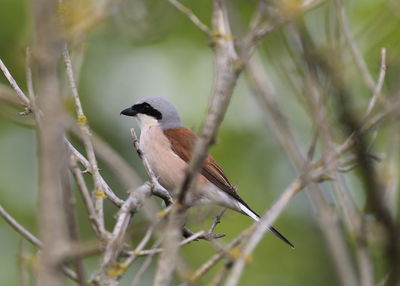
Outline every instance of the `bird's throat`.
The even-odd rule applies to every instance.
[[[153,117],[149,116],[145,114],[138,114],[136,117],[137,119],[141,130],[143,131],[150,128],[154,126],[158,126],[159,125],[158,120]]]

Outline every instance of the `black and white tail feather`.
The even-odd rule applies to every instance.
[[[239,206],[242,212],[250,217],[254,220],[258,222],[260,218],[260,217],[257,213],[252,210],[247,206],[240,202],[239,201]],[[294,249],[295,247],[290,241],[277,230],[273,227],[272,226],[268,227],[269,230],[270,231],[277,237]]]

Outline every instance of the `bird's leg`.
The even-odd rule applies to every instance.
[[[197,241],[199,239],[203,239],[208,240],[217,239],[225,236],[225,234],[213,234],[214,228],[215,230],[216,225],[220,223],[220,220],[226,209],[224,207],[218,215],[214,217],[213,222],[213,223],[208,231],[208,232],[203,235],[198,237],[199,238],[195,240]],[[181,230],[182,234],[182,235],[185,239],[191,237],[194,233],[188,228],[184,225]],[[170,200],[166,198],[162,198],[166,206],[166,210],[169,210],[172,204]],[[166,216],[168,215],[168,211],[164,212],[163,212]]]
[[[224,213],[226,209],[227,208],[223,208],[214,218],[213,221],[213,223],[207,233],[206,233],[198,238],[199,239],[203,239],[208,240],[217,239],[225,236],[225,234],[214,234],[213,232],[217,225],[218,224],[220,223],[220,220]],[[194,234],[192,231],[185,226],[183,226],[182,231],[182,235],[186,238],[188,238]]]
[[[217,239],[225,236],[225,234],[216,234],[210,233],[208,232],[203,235],[199,236],[199,237],[193,241],[196,241],[200,239],[208,240]],[[190,237],[195,234],[190,230],[190,229],[185,226],[183,226],[182,229],[182,234],[185,239]]]
[[[181,230],[182,232],[182,234],[184,238],[188,238],[192,236],[194,234],[190,229],[185,226],[183,226]]]

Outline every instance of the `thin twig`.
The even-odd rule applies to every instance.
[[[146,270],[148,269],[151,264],[154,255],[148,255],[145,260],[142,264],[140,268],[136,274],[132,282],[132,286],[139,286],[140,284],[141,279]],[[161,243],[161,241],[158,241],[153,244],[152,248],[157,248]]]
[[[106,196],[117,206],[121,206],[123,202],[122,200],[118,198],[108,185],[104,179],[100,176],[100,178],[99,179]],[[65,140],[70,151],[79,161],[85,168],[86,170],[90,171],[90,164],[88,160],[66,139]],[[26,98],[27,98],[18,85],[12,76],[5,67],[4,67],[7,72],[5,74],[11,85],[14,89],[18,96],[20,91],[25,97]],[[22,103],[26,108],[30,108],[29,101],[28,99],[28,104]],[[39,110],[35,113],[35,117],[38,116],[36,113],[41,111]],[[4,69],[3,72],[5,72]]]
[[[102,188],[102,181],[101,177],[97,163],[96,157],[91,139],[91,135],[87,119],[84,113],[80,99],[77,87],[75,82],[71,60],[68,49],[66,43],[63,50],[64,63],[65,63],[68,80],[74,101],[78,124],[80,128],[82,135],[82,139],[84,146],[90,165],[90,171],[93,176],[94,185],[93,198],[95,202],[95,209],[98,221],[100,228],[104,228],[104,217],[103,204],[104,196],[104,192]]]
[[[13,218],[0,204],[0,216],[2,216],[9,225],[20,234],[27,240],[33,244],[35,246],[41,248],[42,244],[38,238],[32,234],[24,227]]]
[[[0,216],[4,218],[6,222],[18,232],[25,239],[31,243],[35,246],[39,248],[42,248],[43,244],[42,243],[37,237],[32,234],[24,227],[17,221],[0,205]],[[73,280],[77,281],[77,277],[76,273],[72,270],[66,267],[61,268],[65,274],[70,278]]]
[[[153,234],[154,230],[154,225],[152,225],[147,229],[146,233],[140,242],[137,246],[134,251],[131,252],[128,257],[124,262],[128,267],[138,256],[138,253],[143,250],[143,249],[149,241]]]
[[[340,27],[345,37],[347,44],[350,48],[350,50],[357,67],[359,70],[366,86],[374,93],[376,86],[375,82],[371,74],[368,69],[365,61],[362,55],[352,34],[350,29],[344,5],[342,0],[335,0],[335,6],[337,10],[337,16]]]
[[[91,226],[96,233],[101,236],[105,235],[106,231],[98,221],[98,217],[96,214],[92,199],[91,198],[89,191],[87,187],[81,171],[77,165],[75,159],[71,157],[71,169],[78,187],[78,189],[82,195],[83,201],[88,212],[88,214]]]
[[[117,197],[115,194],[106,182],[103,177],[99,176],[99,180],[106,197],[112,201],[116,206],[121,207],[124,202],[124,201]],[[69,150],[72,154],[82,165],[85,169],[85,171],[91,172],[90,165],[89,161],[66,139],[65,140],[65,141]],[[105,195],[101,193],[97,194],[102,196]]]
[[[208,231],[208,234],[212,234],[214,231],[214,230],[218,224],[219,224],[222,217],[226,210],[226,208],[224,208],[214,217],[213,222],[213,223]]]
[[[35,110],[34,105],[35,107],[35,95],[34,91],[32,75],[31,64],[31,57],[32,57],[30,48],[28,47],[26,50],[26,62],[25,66],[26,70],[26,77],[28,92],[29,101],[28,104]]]
[[[240,235],[239,235],[228,244],[215,254],[200,267],[195,271],[190,280],[193,281],[197,281],[202,277],[215,265],[223,258],[226,256],[229,256],[230,251],[237,246],[248,237],[249,233],[249,231],[254,227],[252,226],[242,231]]]
[[[151,187],[147,184],[143,184],[143,185],[134,190],[130,192],[130,194],[128,198],[121,207],[118,216],[117,221],[114,227],[112,234],[107,243],[107,245],[103,255],[101,267],[101,273],[96,277],[103,283],[111,283],[116,280],[120,276],[120,272],[115,273],[112,269],[116,262],[116,260],[120,254],[124,245],[125,234],[129,225],[132,215],[137,212],[139,208],[143,205],[145,199],[151,195]]]
[[[285,190],[277,201],[261,218],[253,232],[242,251],[238,259],[236,260],[232,270],[232,273],[227,281],[225,285],[230,286],[237,285],[238,281],[241,276],[248,257],[249,257],[254,249],[265,233],[272,224],[283,210],[292,197],[303,188],[307,183],[300,180],[296,180]]]
[[[270,81],[260,79],[261,75],[266,78],[265,71],[264,73],[257,62],[251,59],[247,67],[251,74],[252,84],[255,88],[256,93],[262,101],[263,105],[268,109],[268,115],[272,115],[272,122],[274,127],[274,131],[280,131],[276,133],[278,138],[288,155],[291,161],[301,175],[309,182],[314,181],[308,179],[314,176],[309,173],[311,171],[303,167],[308,165],[304,157],[298,147],[285,118],[274,100],[274,95],[269,85]],[[329,207],[321,196],[320,189],[314,184],[310,184],[311,192],[313,194],[309,196],[316,207],[319,214],[317,221],[324,230],[323,234],[334,257],[335,265],[339,267],[341,273],[346,273],[343,277],[349,277],[354,281],[352,273],[348,266],[351,264],[346,251],[345,243],[341,236],[341,234],[336,222],[331,218],[328,209]],[[239,258],[235,263],[234,267],[228,280],[226,285],[235,285],[238,283],[240,276],[238,272],[242,271],[245,264],[244,258]],[[324,166],[325,170],[329,170],[338,157],[331,157],[328,164]],[[261,228],[259,232],[266,231]],[[236,266],[239,261],[239,266]]]
[[[126,190],[130,190],[140,186],[143,182],[137,173],[118,152],[103,139],[97,134],[92,130],[92,139],[95,152],[100,160],[102,160],[113,172],[123,184],[125,186]]]
[[[205,231],[202,231],[195,233],[191,236],[179,242],[179,246],[183,246],[195,241],[206,234],[206,232]],[[165,250],[162,248],[154,248],[150,249],[137,251],[136,250],[132,253],[135,254],[138,256],[154,255],[155,254],[161,253]]]
[[[217,286],[222,285],[223,281],[225,280],[229,273],[232,269],[232,263],[230,259],[229,260],[225,262],[224,267],[218,272],[217,273],[212,280],[211,285],[213,285]]]
[[[20,100],[22,105],[24,105],[28,111],[30,108],[30,102],[29,100],[20,88],[14,79],[5,65],[1,59],[0,60],[0,68],[12,87],[16,92],[18,97]]]
[[[368,104],[368,105],[364,118],[368,116],[370,114],[374,107],[377,101],[379,100],[385,77],[386,73],[386,49],[382,47],[381,52],[381,62],[380,71],[377,83],[374,89],[373,94]]]
[[[368,159],[368,147],[365,136],[360,131],[361,125],[355,114],[351,110],[352,103],[343,75],[334,68],[323,54],[316,52],[316,47],[310,40],[307,48],[313,51],[313,59],[315,63],[327,77],[331,80],[336,100],[335,102],[339,121],[343,127],[345,135],[354,136],[354,152],[357,158],[360,168],[362,181],[364,185],[367,198],[367,203],[376,217],[382,224],[388,237],[385,247],[387,264],[388,269],[396,268],[400,263],[400,246],[398,242],[398,230],[397,223],[392,216],[385,203],[381,191],[381,183],[376,175],[376,171],[374,167]],[[397,285],[400,279],[400,275],[396,272],[392,271],[389,277],[389,285]]]
[[[262,23],[261,20],[263,16],[265,9],[261,7],[257,11],[256,15],[252,18],[252,23],[249,30],[246,34],[241,41],[241,60],[246,63],[251,57],[255,49],[257,43],[263,38],[267,35],[275,31],[292,20],[292,17],[285,17],[281,15],[279,17],[275,17],[272,23],[268,20]],[[293,14],[299,14],[304,13],[318,6],[326,0],[311,0],[309,1],[305,1],[295,9],[299,9]]]
[[[208,26],[201,21],[192,11],[192,10],[187,7],[177,0],[168,0],[172,5],[176,7],[182,14],[186,15],[189,20],[203,32],[206,36],[211,37],[212,34]]]
[[[66,217],[67,231],[69,238],[69,244],[79,243],[80,238],[78,226],[78,222],[76,214],[76,202],[72,188],[70,175],[67,169],[66,165],[63,173],[62,182],[64,189],[62,195],[64,205],[64,209]],[[83,264],[82,257],[78,256],[72,263],[75,270],[77,274],[78,284],[81,286],[87,286],[85,269]],[[67,156],[67,154],[64,155]]]
[[[351,197],[342,178],[336,171],[345,160],[350,158],[350,167],[358,166],[356,156],[351,154],[346,159],[338,161],[332,172],[329,172],[329,176],[333,178],[331,183],[335,192],[338,205],[338,212],[342,214],[347,231],[354,237],[359,273],[359,282],[361,285],[370,286],[374,285],[373,271],[371,259],[368,252],[368,248],[366,236],[365,219],[357,208]],[[334,127],[329,124],[323,104],[325,100],[316,83],[318,82],[318,75],[313,68],[310,68],[312,58],[308,59],[307,52],[304,57],[308,63],[308,73],[304,74],[305,80],[309,90],[307,94],[314,117],[314,119],[320,127],[321,139],[325,155],[334,152],[333,142],[334,132]],[[342,271],[341,278],[343,280],[351,275],[344,275],[345,272]],[[326,158],[323,156],[322,161]],[[348,278],[346,281],[350,281]]]
[[[65,264],[73,262],[77,260],[98,254],[102,252],[105,248],[102,242],[96,241],[91,241],[87,242],[83,242],[71,243],[64,251],[59,262],[59,264]]]

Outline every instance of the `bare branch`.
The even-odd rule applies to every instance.
[[[37,237],[32,234],[24,227],[17,221],[0,205],[0,216],[4,218],[7,223],[20,234],[25,239],[31,243],[35,246],[39,248],[42,248],[43,244],[42,243]],[[66,267],[62,267],[62,271],[70,278],[73,280],[77,281],[77,277],[76,273],[72,270]]]
[[[252,22],[249,30],[243,38],[241,42],[241,55],[242,61],[246,63],[250,58],[253,53],[257,43],[264,37],[269,34],[275,31],[292,20],[294,15],[298,15],[306,12],[316,7],[326,0],[306,0],[296,8],[297,10],[291,14],[291,16],[286,16],[280,15],[272,19],[272,22],[268,21],[262,22],[263,15],[266,9],[263,5],[265,4],[261,1],[256,13],[252,20]]]
[[[143,250],[136,250],[131,254],[134,254],[138,256],[143,256],[152,255],[160,253],[161,253],[165,250],[162,248],[151,248],[153,249]],[[179,242],[179,246],[183,246],[195,241],[205,235],[206,233],[205,231],[202,231],[195,233],[189,237]]]
[[[31,66],[32,63],[31,58],[32,57],[30,48],[28,47],[25,54],[26,56],[26,62],[25,66],[26,70],[26,78],[28,91],[29,101],[27,104],[32,106],[32,109],[36,110],[35,105],[35,95],[34,91],[32,75]],[[18,88],[18,84],[16,87]]]
[[[0,68],[12,87],[16,92],[18,97],[20,100],[21,104],[25,106],[28,111],[30,108],[30,102],[29,100],[25,95],[16,82],[5,65],[1,59],[0,60]]]
[[[88,124],[87,118],[84,113],[75,81],[73,73],[72,64],[67,45],[65,44],[63,51],[64,62],[66,66],[66,71],[70,87],[74,101],[75,105],[75,109],[77,114],[77,120],[81,131],[83,143],[87,154],[90,165],[90,170],[93,176],[94,186],[93,194],[93,198],[95,202],[95,209],[97,217],[97,221],[100,228],[104,228],[104,221],[103,202],[104,196],[98,194],[105,192],[102,189],[102,180],[99,171],[95,154],[93,145],[91,139],[91,135],[90,130]]]
[[[178,202],[182,204],[187,190],[192,188],[194,182],[197,174],[202,164],[208,153],[208,148],[214,143],[216,134],[227,110],[235,84],[240,73],[240,69],[235,64],[238,60],[233,41],[227,16],[227,11],[223,0],[215,0],[214,5],[213,24],[214,30],[218,31],[218,36],[216,39],[215,54],[215,81],[213,89],[213,95],[209,104],[209,110],[204,122],[201,134],[197,141],[187,171],[186,169],[185,178],[178,192]]]
[[[143,250],[143,249],[149,241],[154,232],[155,224],[151,225],[150,226],[146,232],[145,236],[143,238],[137,246],[133,252],[129,253],[129,255],[127,259],[125,260],[124,265],[125,263],[128,267],[138,256],[138,253]]]
[[[267,77],[255,60],[250,60],[247,66],[248,70],[251,74],[252,84],[256,93],[262,101],[263,105],[273,117],[271,123],[273,123],[274,131],[278,131],[276,135],[287,153],[292,163],[301,175],[302,181],[310,182],[315,181],[311,178],[317,178],[316,174],[310,174],[311,170],[307,168],[308,164],[300,151],[288,126],[285,118],[274,100],[274,95],[269,86],[267,84],[271,82],[260,79],[261,75],[265,78]],[[333,257],[339,273],[346,285],[354,285],[352,281],[356,281],[352,272],[350,260],[348,256],[345,244],[340,231],[334,218],[331,217],[331,213],[328,211],[329,207],[321,196],[321,193],[316,184],[310,184],[310,198],[317,209],[319,221],[317,220],[320,226],[324,229],[323,234],[326,239],[329,248]],[[227,282],[227,285],[236,285],[241,277],[237,273],[242,271],[245,264],[244,258],[239,258],[233,267],[231,275]],[[324,166],[325,170],[329,170],[332,166],[333,162],[337,157],[331,157],[331,160]],[[265,232],[265,229],[261,229],[260,232]],[[236,263],[240,263],[238,267]]]
[[[116,206],[120,207],[123,203],[124,201],[117,197],[103,178],[100,175],[99,180],[99,181],[105,194],[101,192],[100,192],[96,195],[101,196],[105,196],[113,202]],[[82,165],[85,169],[86,171],[91,172],[90,165],[89,161],[67,140],[65,139],[67,146],[69,150],[72,154]]]
[[[62,184],[64,187],[62,194],[66,219],[67,230],[69,238],[69,244],[78,243],[80,238],[79,235],[78,223],[76,213],[76,203],[71,184],[70,175],[68,172],[67,166],[65,165],[62,180]],[[86,276],[83,263],[81,257],[77,257],[73,262],[73,266],[76,272],[79,285],[83,286],[87,286],[86,280]]]
[[[148,255],[145,260],[142,264],[140,268],[136,274],[132,282],[132,286],[140,286],[140,282],[142,277],[145,272],[149,267],[154,256],[155,255]],[[157,248],[161,242],[159,241],[152,246],[152,248]]]
[[[70,244],[63,252],[60,259],[59,264],[65,264],[90,256],[95,255],[103,251],[105,247],[104,246],[102,242],[94,241],[90,241],[88,242],[80,243],[76,242],[74,243],[70,243]]]
[[[44,285],[63,286],[63,276],[56,263],[59,258],[60,250],[66,246],[67,241],[65,219],[61,196],[63,188],[62,180],[67,164],[65,156],[66,152],[64,141],[64,121],[58,74],[58,65],[61,54],[60,43],[59,23],[57,17],[57,2],[48,0],[34,0],[32,4],[34,25],[35,43],[33,51],[35,62],[35,66],[38,72],[38,107],[43,113],[38,135],[40,180],[39,209],[39,222],[40,236],[43,242],[43,247],[39,265],[38,278],[38,284]]]
[[[366,117],[370,114],[376,103],[379,99],[381,95],[381,91],[383,86],[384,81],[386,72],[386,49],[382,47],[381,52],[381,62],[380,71],[377,83],[374,89],[373,94],[373,95],[370,100],[365,114],[364,117]]]
[[[143,182],[137,173],[116,150],[115,150],[103,139],[92,130],[92,139],[95,151],[98,157],[108,166],[124,185],[127,190],[133,189],[141,185]]]
[[[192,10],[187,7],[177,0],[168,0],[172,5],[176,7],[180,12],[187,16],[190,21],[203,32],[206,36],[211,37],[211,33],[212,34],[208,26],[201,21],[193,12]]]
[[[106,231],[98,221],[98,217],[95,211],[94,205],[84,179],[80,170],[76,163],[76,160],[73,158],[71,158],[71,169],[76,181],[79,190],[82,196],[83,200],[83,201],[88,212],[89,219],[91,223],[91,225],[94,231],[101,236],[104,236],[106,233]]]
[[[185,175],[183,181],[177,191],[177,203],[169,218],[168,225],[169,232],[168,232],[164,242],[164,247],[167,251],[163,252],[159,261],[154,283],[155,286],[168,285],[172,278],[173,271],[175,270],[176,260],[178,253],[178,247],[179,229],[182,227],[185,215],[185,197],[188,190],[193,188],[198,173],[208,153],[208,148],[214,143],[216,134],[229,104],[235,84],[240,73],[241,68],[236,65],[238,61],[238,57],[235,50],[224,0],[215,0],[213,14],[213,29],[218,32],[215,41],[215,80],[213,90],[213,95],[209,104],[209,110],[204,122],[201,134],[196,143],[188,167],[185,171]]]
[[[132,216],[143,204],[145,199],[151,195],[151,188],[147,183],[130,192],[131,193],[128,198],[121,207],[118,217],[111,236],[109,239],[103,256],[101,268],[101,272],[96,279],[100,279],[102,285],[108,285],[117,279],[121,272],[116,272],[112,270],[121,251],[124,245],[124,238]]]
[[[293,196],[304,187],[305,183],[300,180],[296,180],[286,189],[277,201],[261,218],[253,232],[235,263],[232,270],[232,274],[227,281],[225,285],[230,286],[237,285],[238,282],[242,274],[242,272],[246,263],[246,257],[249,257],[254,249],[262,238],[264,234],[268,231],[268,227],[270,227],[282,211]]]
[[[213,223],[208,231],[208,235],[209,234],[213,233],[217,225],[219,224],[222,217],[226,210],[226,208],[224,208],[214,217],[213,222]]]
[[[252,226],[245,230],[228,244],[219,251],[214,255],[199,268],[196,270],[190,280],[195,282],[196,281],[197,281],[203,276],[215,265],[222,259],[226,256],[229,256],[230,251],[237,246],[248,237],[249,233],[249,231],[254,227]]]
[[[337,16],[340,27],[345,37],[347,43],[350,48],[351,53],[353,57],[357,67],[362,75],[365,85],[374,93],[376,86],[375,82],[371,74],[368,69],[364,59],[351,32],[348,21],[344,5],[342,0],[335,0],[335,6],[337,10]]]
[[[122,205],[123,201],[116,196],[106,182],[100,175],[99,180],[104,190],[105,194],[115,205],[120,206]],[[85,168],[86,170],[91,171],[90,164],[90,162],[71,144],[66,138],[65,140],[70,151],[79,161]],[[15,84],[13,85],[12,86],[17,94],[18,96],[18,91],[19,91],[27,98],[13,78],[10,73],[10,80],[12,79]],[[32,103],[31,105],[28,98],[28,105],[23,104],[27,108],[31,108]],[[36,113],[41,113],[42,112],[38,109],[35,113],[35,117],[38,118]]]
[[[20,234],[27,240],[37,247],[41,248],[42,244],[37,237],[36,237],[32,234],[25,228],[12,217],[0,204],[0,214],[10,226]]]

